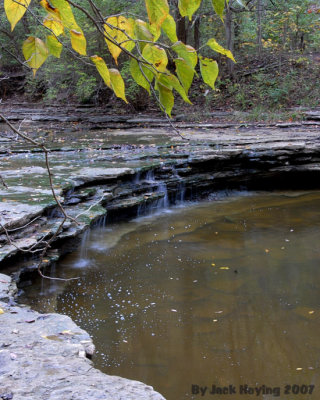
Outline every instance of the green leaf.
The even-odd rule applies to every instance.
[[[164,72],[166,69],[168,62],[167,54],[166,54],[165,50],[156,45],[147,44],[144,49],[142,54],[145,59],[149,62],[155,67],[157,71]]]
[[[147,80],[145,77],[141,71],[141,70],[138,63],[135,59],[131,58],[130,63],[130,72],[132,76],[136,83],[145,89],[150,93],[150,85],[148,81],[152,82],[154,75],[151,70],[146,67],[142,65],[141,66],[142,69],[147,78]]]
[[[168,73],[166,74],[161,74],[159,77],[158,82],[165,86],[172,91],[172,89],[174,89],[178,92],[185,102],[192,104],[187,95],[184,88],[181,85],[177,77],[172,74],[171,75],[169,71],[165,71]]]
[[[180,41],[172,45],[172,49],[177,53],[180,58],[184,59],[189,66],[193,69],[194,69],[197,64],[198,60],[198,58],[196,50],[192,47],[188,45],[186,45]]]
[[[172,91],[165,86],[158,82],[156,82],[155,89],[159,92],[159,96],[160,102],[164,109],[167,114],[171,117],[171,112],[174,105],[174,97]]]
[[[168,15],[165,21],[163,22],[162,27],[163,30],[165,34],[166,34],[170,41],[174,43],[178,41],[178,40],[176,32],[176,23],[174,19],[171,15]]]
[[[129,103],[128,102],[125,95],[125,87],[123,79],[118,69],[109,69],[110,78],[111,82],[111,86],[116,96],[122,99],[127,103]]]
[[[200,69],[202,77],[204,82],[209,85],[212,89],[215,89],[215,82],[218,76],[219,70],[217,62],[215,60],[207,58],[201,56],[199,57],[200,61]]]
[[[197,10],[200,7],[201,3],[202,0],[179,0],[179,1],[178,5],[181,16],[186,17],[184,16],[188,16],[190,21],[191,21],[193,15]]]
[[[225,5],[225,0],[211,0],[212,2],[213,7],[215,11],[220,17],[223,21],[223,16]],[[228,0],[227,0],[227,4],[228,2]]]
[[[229,58],[235,62],[236,62],[231,51],[226,49],[217,43],[217,41],[213,38],[211,38],[206,44],[214,51],[227,56]]]
[[[184,88],[186,93],[188,94],[188,92],[191,86],[195,73],[194,69],[189,66],[184,59],[180,58],[174,60],[176,67],[176,71],[177,75],[179,78],[181,83]]]
[[[49,52],[50,54],[57,58],[60,58],[61,53],[63,46],[57,39],[55,36],[51,35],[46,37],[46,44]]]
[[[17,1],[11,0],[4,0],[4,7],[7,18],[11,25],[11,30],[12,32],[16,25],[23,16],[25,13],[31,1],[32,0],[21,0]]]
[[[30,36],[23,43],[22,50],[27,63],[32,69],[34,76],[38,68],[44,63],[48,56],[48,50],[45,44],[41,39]]]
[[[104,25],[105,34],[106,34],[105,40],[108,46],[110,52],[114,59],[116,63],[119,56],[122,51],[122,49],[107,38],[109,37],[119,44],[124,48],[130,51],[134,48],[135,44],[134,41],[130,41],[129,38],[134,39],[134,28],[132,19],[128,19],[123,16],[115,16],[107,19],[106,23]]]
[[[161,27],[157,26],[153,24],[148,24],[148,28],[153,36],[153,41],[156,42],[159,38],[161,35]]]
[[[169,6],[167,0],[145,0],[146,7],[149,19],[151,25],[155,25],[158,28],[160,28],[162,24],[165,20],[169,14]]]
[[[72,48],[76,51],[81,55],[86,55],[86,40],[81,30],[81,32],[80,32],[73,29],[71,31],[70,29],[71,42]]]
[[[139,40],[144,40],[153,42],[154,38],[152,34],[149,29],[149,25],[144,21],[137,19],[136,21],[135,19],[134,31],[135,37]],[[141,42],[139,44],[140,49],[143,50],[147,43]]]
[[[111,82],[110,73],[108,68],[104,60],[100,57],[96,55],[90,57],[91,59],[94,63],[100,75],[107,86],[112,89]]]

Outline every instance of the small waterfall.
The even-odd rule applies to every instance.
[[[185,200],[185,196],[186,188],[184,182],[180,182],[179,189],[178,189],[176,198],[176,202],[183,203]]]
[[[105,228],[107,219],[107,215],[106,213],[103,217],[99,218],[97,222],[95,223],[95,227],[99,229],[99,230],[103,230],[101,229]]]
[[[91,231],[92,230],[88,229],[83,233],[83,235],[81,240],[80,249],[78,260],[75,261],[74,266],[76,268],[81,268],[85,267],[89,265],[90,261],[88,257],[88,247],[89,249],[88,243],[90,236]]]
[[[135,175],[133,182],[136,186],[137,185],[141,182],[141,173],[139,172],[138,171]]]
[[[146,214],[147,207],[146,202],[143,202],[139,204],[137,212],[137,217],[140,217]]]
[[[152,183],[155,182],[154,170],[153,169],[149,169],[151,170],[148,170],[145,178],[145,181]]]
[[[159,201],[159,204],[157,208],[168,208],[170,204],[168,194],[167,187],[166,183],[162,182],[161,182],[158,187],[157,191],[161,193],[164,193],[164,197]]]

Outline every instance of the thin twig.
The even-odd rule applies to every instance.
[[[0,181],[3,186],[7,189],[8,189],[8,186],[2,176],[1,174],[0,176]]]
[[[52,178],[52,174],[49,161],[49,151],[44,144],[38,142],[28,136],[19,130],[14,127],[7,118],[0,114],[0,118],[20,137],[30,143],[39,148],[44,152],[45,156],[45,162],[48,174],[51,191],[54,199],[56,203],[61,211],[63,215],[63,219],[58,228],[51,238],[47,242],[44,242],[44,238],[39,242],[38,241],[37,245],[43,241],[45,244],[45,248],[41,249],[32,250],[36,245],[31,246],[28,251],[33,253],[41,251],[40,259],[38,265],[38,271],[41,277],[46,278],[53,280],[67,280],[62,278],[54,278],[46,276],[42,273],[41,269],[45,255],[50,247],[51,243],[56,239],[58,235],[61,231],[66,220],[69,219],[79,225],[78,221],[77,221],[72,217],[67,215],[55,191],[53,182]],[[4,226],[0,225],[5,232],[9,243],[18,249],[24,251],[13,243],[8,232]],[[79,279],[77,278],[71,278],[74,279]]]
[[[20,227],[18,227],[14,229],[6,230],[10,233],[23,229],[27,227],[40,218],[40,216],[39,216],[30,221],[25,225]]]
[[[78,217],[81,217],[79,216],[89,213],[92,208],[100,203],[101,203],[105,196],[104,194],[97,202],[93,204],[86,210],[82,212],[75,216],[77,217],[74,218],[78,219]]]
[[[33,250],[31,249],[35,246],[33,245],[26,249],[24,249],[16,245],[12,240],[9,234],[9,233],[3,224],[0,224],[1,229],[4,231],[8,241],[10,245],[14,247],[18,250],[27,253],[32,253],[34,254],[42,251],[44,249],[39,249]]]

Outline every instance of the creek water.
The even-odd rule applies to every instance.
[[[79,250],[67,255],[51,273],[64,277],[79,276],[79,280],[62,283],[40,280],[26,290],[20,300],[43,312],[55,311],[67,314],[91,334],[97,349],[93,364],[104,372],[142,381],[151,385],[169,400],[206,398],[231,399],[315,399],[320,397],[320,335],[320,192],[304,193],[255,193],[217,197],[211,201],[160,211],[156,215],[127,222],[98,227],[86,235]],[[199,387],[208,387],[202,398]]]

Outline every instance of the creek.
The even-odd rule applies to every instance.
[[[47,272],[54,276],[57,268],[60,277],[80,279],[67,282],[60,282],[37,279],[32,286],[24,289],[19,300],[42,312],[56,312],[68,315],[92,336],[97,349],[93,364],[105,373],[142,381],[152,386],[169,400],[197,399],[201,396],[197,391],[197,384],[208,389],[232,385],[237,394],[246,387],[261,388],[260,398],[267,399],[285,395],[285,390],[295,390],[294,398],[298,400],[312,398],[302,392],[320,384],[319,366],[320,354],[319,328],[320,318],[320,191],[296,192],[235,192],[216,194],[208,201],[196,203],[188,202],[172,208],[167,207],[166,199],[149,215],[123,222],[114,223],[103,218],[95,229],[86,231],[78,249],[66,255]],[[236,394],[223,394],[223,399],[236,399]]]

